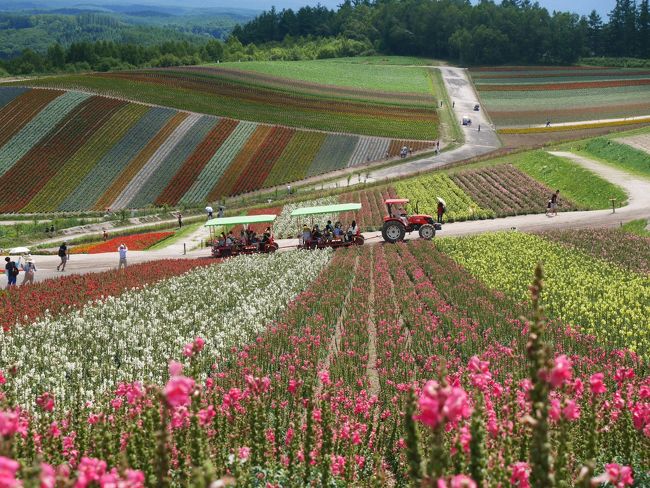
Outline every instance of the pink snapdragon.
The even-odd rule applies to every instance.
[[[17,472],[20,467],[19,463],[9,458],[4,457],[0,455],[0,487],[5,488],[11,488],[23,486],[21,482],[15,478]]]
[[[555,358],[553,368],[552,368],[548,379],[553,388],[557,388],[572,380],[573,373],[572,364],[566,355],[560,355]]]
[[[201,352],[205,345],[205,340],[200,337],[196,337],[194,341],[185,345],[182,352],[185,357],[191,357]]]
[[[591,479],[591,482],[597,484],[610,483],[617,488],[622,488],[633,485],[634,482],[632,468],[628,466],[622,466],[616,463],[612,463],[605,465],[605,472],[599,476]]]
[[[56,472],[54,468],[50,465],[42,462],[40,465],[40,474],[39,478],[40,482],[40,488],[54,488],[56,484]]]
[[[239,448],[238,453],[238,457],[241,462],[244,462],[248,460],[250,456],[251,450],[249,447],[245,446]]]
[[[191,400],[190,395],[195,385],[195,381],[191,378],[180,376],[173,376],[168,382],[165,387],[164,392],[167,401],[169,405],[175,408],[177,407],[190,405],[189,404]]]
[[[448,484],[445,479],[438,479],[437,484],[437,488],[477,488],[476,482],[471,478],[465,475],[457,475],[452,477]]]
[[[413,418],[432,428],[436,428],[439,424],[447,422],[454,424],[463,418],[469,417],[472,413],[472,409],[469,403],[467,394],[462,387],[454,386],[448,386],[442,387],[434,380],[430,380],[425,385],[420,395],[418,403],[419,403],[420,413]]]
[[[40,396],[36,400],[36,404],[41,407],[44,411],[49,412],[53,411],[55,406],[54,396],[47,391]]]
[[[589,381],[590,385],[591,392],[595,395],[604,394],[607,390],[603,380],[604,380],[604,373],[596,373],[591,376]]]
[[[14,411],[9,410],[7,411],[0,411],[0,437],[8,437],[14,435],[19,429],[19,414]]]
[[[517,462],[511,465],[512,471],[511,479],[510,481],[512,486],[515,486],[519,488],[530,488],[529,478],[530,474],[530,468],[527,462]]]
[[[169,362],[168,369],[170,377],[182,376],[183,368],[184,368],[183,364],[173,360]]]

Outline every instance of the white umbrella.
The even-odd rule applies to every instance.
[[[206,206],[208,207],[205,207],[206,212],[211,213],[213,212],[213,208],[210,206]]]
[[[9,254],[12,255],[27,254],[31,252],[29,248],[25,247],[17,247],[9,250]]]
[[[443,206],[446,206],[446,204],[445,200],[439,197],[437,197],[437,199],[441,204],[442,202]]]

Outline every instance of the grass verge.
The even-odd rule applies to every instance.
[[[201,220],[185,226],[177,231],[172,235],[148,248],[147,250],[158,250],[163,249],[177,242],[183,238],[196,232],[205,222],[205,217]]]
[[[621,229],[625,232],[637,235],[643,237],[650,237],[650,230],[647,229],[648,225],[648,220],[642,219],[638,219],[626,223],[621,226]]]
[[[596,159],[641,176],[650,177],[650,155],[640,150],[631,147],[625,144],[616,142],[608,138],[601,137],[588,140],[578,145],[574,145],[576,148],[575,152],[592,157]]]
[[[605,180],[592,172],[577,165],[568,160],[547,153],[543,151],[535,151],[528,153],[519,154],[513,157],[505,157],[506,160],[511,159],[511,163],[535,179],[554,189],[560,189],[560,195],[570,199],[582,208],[590,210],[611,208],[610,198],[616,198],[617,206],[624,206],[627,202],[627,194],[619,187]]]

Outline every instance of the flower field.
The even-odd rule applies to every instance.
[[[20,287],[0,291],[0,324],[6,332],[17,323],[29,324],[47,315],[54,318],[71,310],[82,308],[85,304],[111,296],[116,297],[126,291],[142,287],[186,272],[196,268],[213,264],[214,260],[197,259],[156,260],[143,264],[130,265],[119,273],[112,271],[79,275],[71,275],[52,280],[48,280],[25,287]]]
[[[516,486],[647,486],[650,455],[650,395],[647,370],[638,357],[556,320],[545,322],[536,308],[487,287],[430,242],[416,241],[407,244],[338,250],[333,257],[320,253],[286,253],[258,260],[259,280],[269,273],[276,286],[302,279],[302,272],[317,268],[312,283],[287,306],[265,316],[272,321],[223,347],[191,320],[159,332],[153,342],[127,334],[106,353],[91,349],[79,359],[65,359],[34,389],[33,356],[17,369],[4,368],[0,389],[7,396],[0,411],[5,442],[0,446],[5,479],[56,480],[81,486],[89,480],[131,479],[123,486],[208,486],[215,481],[246,486],[425,486],[450,487]],[[252,279],[251,258],[238,259],[194,273],[194,278],[223,273],[237,289]],[[46,327],[27,327],[20,331],[42,334],[51,344],[38,367],[42,367],[77,342],[51,340]],[[216,331],[237,304],[223,287],[224,301],[213,301]],[[71,400],[53,386],[79,382],[89,385],[73,410],[67,410]],[[101,374],[125,379],[118,385],[94,385]],[[140,377],[155,377],[155,384],[136,382],[128,373],[137,363]],[[157,356],[139,353],[136,361],[117,351],[154,350]],[[76,369],[84,363],[95,364],[92,375],[82,377]],[[117,333],[121,322],[107,310],[106,320]],[[534,281],[532,300],[539,299],[541,280]],[[519,319],[521,313],[535,316],[530,323]],[[130,304],[133,294],[126,293],[120,301]],[[174,316],[172,305],[159,314]],[[30,404],[33,414],[16,407]],[[37,457],[43,464],[27,469]],[[203,303],[202,293],[191,298]]]
[[[395,156],[402,145],[409,145],[416,151],[431,147],[431,142],[315,132],[184,112],[162,107],[151,107],[84,93],[53,90],[0,87],[0,177],[7,189],[0,198],[0,212],[33,212],[117,209],[143,207],[149,205],[194,205],[266,187],[288,183],[310,176]]]
[[[125,244],[129,250],[145,250],[159,242],[174,234],[174,232],[152,232],[150,233],[138,234],[127,236],[118,237],[99,243],[93,243],[85,245],[74,246],[70,252],[74,254],[93,254],[111,252],[115,252],[120,244]]]
[[[480,207],[494,211],[497,217],[545,212],[547,202],[554,190],[540,183],[510,164],[504,164],[495,166],[452,174],[451,179],[475,201]],[[565,211],[577,210],[578,206],[574,204],[569,200],[565,200],[560,210]]]
[[[437,198],[439,197],[445,200],[447,210],[444,216],[444,220],[449,222],[479,219],[494,218],[495,211],[481,207],[469,196],[446,174],[438,173],[434,173],[424,176],[396,182],[394,186],[399,197],[411,199],[407,210],[411,213],[415,213],[416,204],[420,213],[436,215],[437,211]]]
[[[625,270],[620,267],[576,249],[548,241],[538,236],[512,232],[455,239],[446,239],[438,241],[437,246],[487,284],[504,292],[515,299],[525,300],[533,265],[540,260],[545,265],[547,290],[544,297],[549,314],[562,320],[579,326],[584,330],[609,343],[628,348],[650,358],[650,340],[648,336],[647,319],[650,315],[650,276]]]
[[[386,89],[368,89],[368,85],[380,84],[383,70],[357,66],[353,70],[373,70],[375,79],[361,78],[363,86],[359,87],[359,80],[351,81],[352,86],[318,83],[246,70],[247,62],[226,67],[221,65],[154,69],[84,75],[60,76],[50,80],[36,80],[33,85],[82,90],[112,96],[206,114],[293,127],[385,137],[430,140],[438,138],[437,98],[432,94],[427,68],[413,68],[391,67],[384,73],[387,79]],[[325,64],[314,62],[314,68],[328,66],[344,73],[353,69],[348,65]]]
[[[577,67],[549,70],[544,70],[537,67],[513,67],[509,69],[481,68],[471,70],[471,75],[487,110],[495,124],[500,127],[538,125],[544,125],[548,119],[552,123],[618,118],[646,115],[650,114],[650,74],[647,70],[625,69],[596,69]]]
[[[54,319],[46,316],[27,326],[13,328],[10,332],[0,335],[0,364],[21,364],[12,382],[13,390],[9,394],[23,405],[33,405],[34,399],[44,390],[55,396],[61,404],[73,405],[85,401],[97,401],[106,392],[123,382],[161,383],[165,377],[167,360],[175,356],[178,350],[198,336],[205,338],[206,359],[227,351],[255,337],[296,294],[302,291],[330,259],[329,252],[292,252],[269,256],[257,255],[229,261],[219,266],[200,267],[177,277],[169,278],[137,290],[126,291],[118,297],[109,297]],[[205,378],[211,364],[201,367]],[[88,367],[93,369],[92,376],[86,373]]]

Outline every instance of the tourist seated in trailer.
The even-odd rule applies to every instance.
[[[259,246],[260,240],[256,234],[253,230],[249,230],[248,233],[248,241],[249,245],[255,246],[255,248],[259,250]]]
[[[342,229],[342,225],[340,221],[337,221],[334,227],[334,229],[333,233],[335,238],[342,238],[344,233]]]
[[[309,227],[305,224],[304,223],[302,235],[302,239],[303,245],[307,244],[311,241],[312,237]]]
[[[347,231],[347,239],[348,241],[352,240],[353,236],[355,236],[358,232],[358,228],[356,222],[356,220],[353,220],[350,225]]]
[[[315,224],[312,230],[312,239],[317,241],[321,239],[323,236],[323,235],[319,228],[318,224]]]
[[[324,230],[326,231],[324,232],[329,232],[333,234],[334,230],[334,226],[332,224],[331,220],[328,220]]]
[[[226,237],[226,246],[231,247],[229,246],[233,246],[236,242],[235,236],[234,235],[232,231],[229,231],[228,235]]]
[[[239,241],[242,245],[246,245],[248,243],[247,234],[245,230],[243,228],[240,232],[240,236]]]
[[[226,245],[226,236],[224,232],[222,232],[217,242],[218,247],[222,247]]]
[[[270,227],[267,227],[264,232],[262,238],[262,242],[264,243],[268,243],[271,239],[272,234],[271,229]]]

